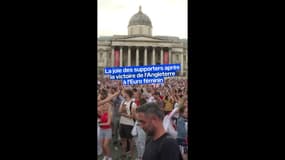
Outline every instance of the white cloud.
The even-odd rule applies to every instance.
[[[98,36],[109,36],[116,35],[127,35],[128,32],[127,27],[130,19],[134,14],[138,12],[140,4],[142,7],[142,11],[151,19],[153,27],[153,35],[176,36],[183,38],[187,38],[187,0],[98,0]]]

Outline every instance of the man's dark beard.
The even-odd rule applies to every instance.
[[[147,130],[146,133],[147,135],[152,137],[153,135],[154,137],[155,129],[153,128],[151,128]]]

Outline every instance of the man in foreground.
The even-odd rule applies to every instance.
[[[143,160],[182,160],[182,156],[179,149],[178,145],[175,139],[173,138],[165,131],[162,123],[164,115],[163,111],[160,108],[156,103],[147,103],[143,105],[136,109],[137,113],[137,119],[140,124],[140,125],[149,137],[146,143],[145,151],[144,152],[143,156]]]

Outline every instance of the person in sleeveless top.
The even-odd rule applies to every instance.
[[[122,147],[122,154],[121,158],[124,159],[128,156],[126,154],[127,150],[127,143],[129,143],[130,150],[131,156],[130,154],[131,159],[134,155],[134,145],[131,133],[133,126],[134,126],[135,110],[137,107],[135,103],[132,100],[133,93],[132,90],[125,90],[122,92],[125,99],[126,100],[121,103],[119,110],[121,116],[120,119],[120,124],[119,131],[121,139]]]
[[[112,138],[112,131],[111,127],[112,115],[111,105],[110,103],[106,103],[98,107],[100,107],[99,117],[100,117],[99,121],[100,131],[100,139],[101,143],[100,143],[103,150],[103,154],[104,156],[103,160],[112,160],[111,154],[110,147],[109,145]],[[104,91],[103,94],[104,98],[107,97],[107,93],[106,95]]]

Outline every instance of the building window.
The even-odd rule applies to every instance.
[[[179,62],[179,56],[180,55],[176,54],[176,61]]]

